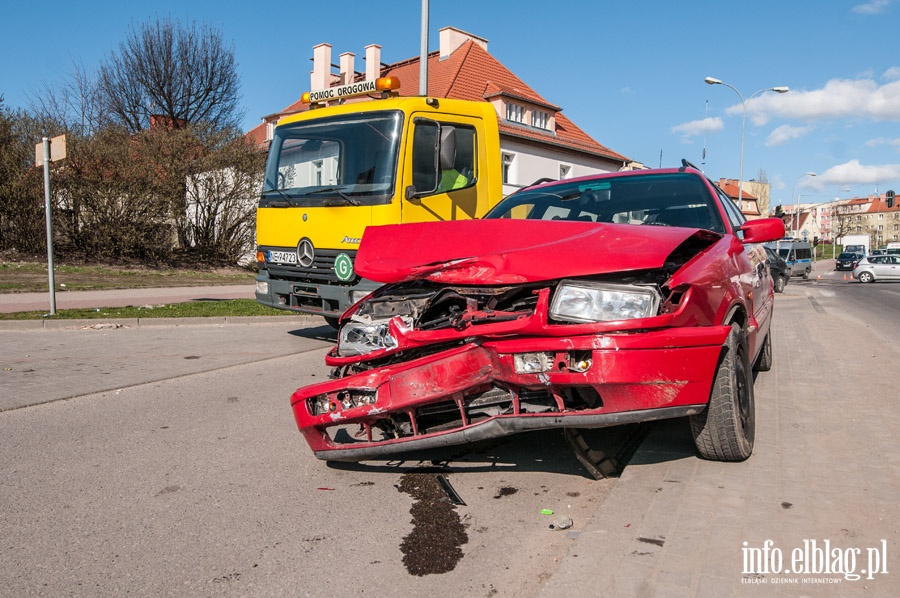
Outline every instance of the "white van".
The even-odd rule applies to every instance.
[[[785,260],[788,271],[791,276],[801,276],[805,279],[809,278],[812,268],[812,248],[809,242],[790,239],[786,239],[778,241],[764,244],[773,249]]]

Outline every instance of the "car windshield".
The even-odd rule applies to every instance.
[[[273,203],[296,206],[341,205],[372,205],[389,201],[393,190],[399,142],[403,116],[400,111],[376,111],[293,123],[277,127],[270,148],[262,191],[260,207]]]
[[[721,215],[709,190],[700,177],[689,173],[657,173],[647,175],[633,174],[576,180],[527,188],[508,196],[487,214],[485,218],[498,218],[581,221],[638,225],[674,226],[706,229],[721,233],[726,232]]]
[[[839,254],[838,259],[843,259],[841,260],[850,259],[854,259],[858,256],[857,255],[853,253],[848,253],[844,252],[844,253]]]

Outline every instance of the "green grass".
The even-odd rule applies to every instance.
[[[286,310],[278,310],[261,305],[252,299],[197,301],[148,307],[126,307],[58,310],[54,316],[49,316],[46,311],[37,311],[6,313],[0,313],[0,320],[31,320],[36,319],[55,320],[88,319],[184,318],[255,316],[289,316],[297,314]]]

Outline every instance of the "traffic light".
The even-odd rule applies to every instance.
[[[893,207],[895,199],[895,192],[892,190],[888,190],[885,195],[885,203],[888,209]]]

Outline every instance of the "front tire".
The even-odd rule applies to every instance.
[[[865,283],[870,283],[874,282],[874,276],[869,272],[862,272],[859,276],[859,281]]]
[[[774,364],[773,355],[772,340],[773,330],[770,324],[770,328],[763,342],[763,346],[760,350],[753,368],[756,371],[770,371]]]
[[[702,458],[719,461],[742,461],[748,458],[752,452],[755,438],[755,413],[752,378],[746,339],[739,324],[733,323],[720,357],[707,408],[701,414],[690,416],[690,423],[696,448]]]

